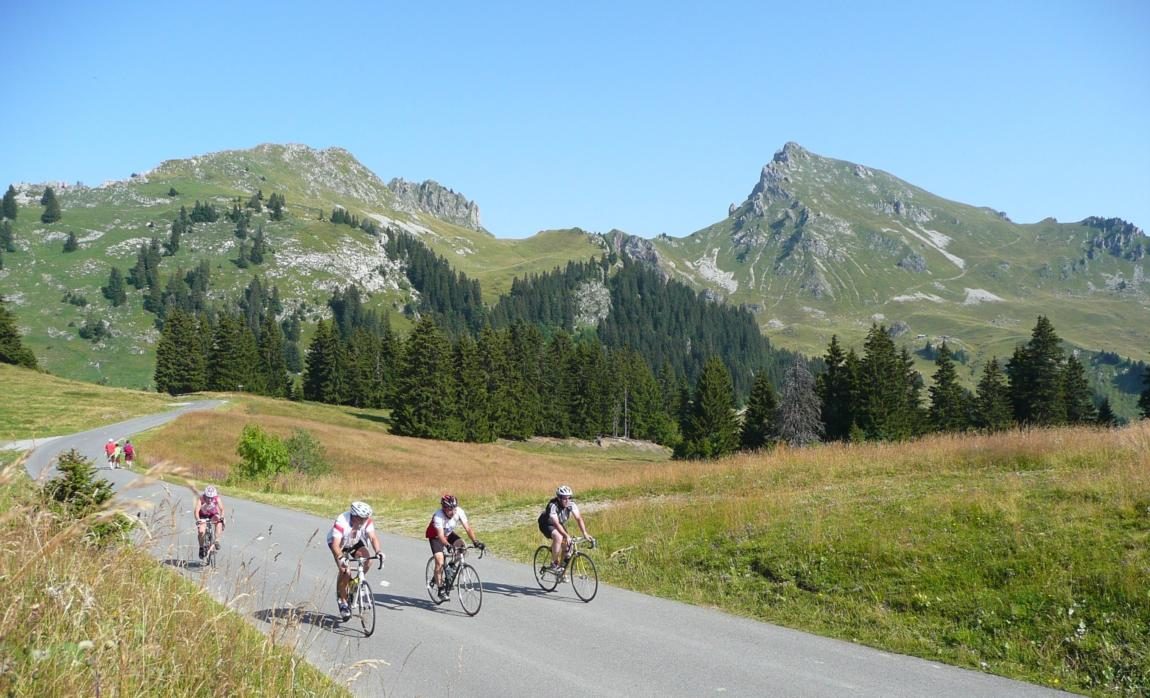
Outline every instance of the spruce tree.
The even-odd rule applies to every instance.
[[[740,439],[741,448],[747,450],[761,449],[774,439],[774,423],[778,402],[774,389],[765,371],[760,371],[755,378],[744,416]]]
[[[1143,381],[1146,387],[1141,394],[1138,404],[1142,418],[1150,418],[1150,366],[1148,366]]]
[[[856,405],[855,384],[858,375],[852,375],[852,368],[857,368],[857,357],[853,366],[848,366],[847,357],[838,342],[837,335],[833,335],[824,358],[826,370],[816,380],[816,390],[821,400],[822,408],[822,420],[825,426],[827,440],[845,440],[849,438],[851,427],[855,420],[854,410]]]
[[[41,216],[41,221],[46,224],[50,224],[59,221],[62,216],[61,208],[52,187],[47,187],[42,197],[41,202],[45,209]]]
[[[945,341],[936,353],[936,371],[933,377],[934,383],[928,390],[932,401],[929,410],[930,427],[936,431],[948,432],[961,431],[967,429],[967,398],[965,390],[958,384],[953,355]]]
[[[256,373],[257,350],[254,338],[238,315],[229,313],[220,315],[217,321],[207,359],[207,386],[209,390],[229,392],[236,391],[251,391],[257,384]]]
[[[319,321],[305,357],[305,374],[303,386],[304,399],[334,404],[341,404],[345,390],[344,368],[345,360],[343,349],[337,333],[332,324],[326,321]]]
[[[0,363],[12,364],[32,369],[39,368],[34,354],[24,346],[14,317],[6,307],[4,298],[0,295]]]
[[[569,437],[572,433],[571,416],[572,412],[571,403],[575,388],[570,379],[573,374],[570,369],[575,356],[575,347],[571,337],[566,331],[560,330],[554,334],[546,346],[540,393],[546,397],[542,404],[541,425],[541,434],[559,438]]]
[[[991,361],[986,364],[977,388],[975,403],[975,418],[977,427],[994,432],[1009,429],[1012,422],[1012,410],[1009,391],[1005,375],[1001,369],[996,357],[992,357]]]
[[[273,315],[269,313],[265,318],[261,326],[258,342],[259,361],[258,368],[263,375],[262,383],[263,393],[270,396],[283,398],[289,396],[291,383],[286,364],[283,348],[283,336],[279,326]]]
[[[112,266],[107,284],[101,288],[103,296],[109,300],[115,308],[125,304],[127,300],[123,276],[118,267]]]
[[[63,246],[63,252],[68,253],[76,251],[79,247],[78,239],[74,232],[69,231]]]
[[[856,421],[868,438],[884,440],[900,440],[909,438],[916,433],[919,421],[917,399],[916,374],[911,366],[908,355],[897,351],[884,326],[873,325],[864,343],[864,355],[859,364],[859,405]]]
[[[495,435],[489,420],[487,378],[483,371],[477,344],[469,334],[463,334],[454,346],[454,369],[457,377],[455,403],[457,417],[462,429],[462,438],[468,442],[487,443],[495,440]]]
[[[1015,418],[1019,422],[1038,426],[1057,425],[1066,422],[1066,410],[1064,394],[1063,367],[1064,353],[1060,345],[1060,340],[1048,318],[1040,316],[1026,346],[1017,348],[1006,368],[1009,379],[1011,399]]]
[[[1089,386],[1083,364],[1073,353],[1069,356],[1062,373],[1063,393],[1066,409],[1066,421],[1071,424],[1083,424],[1097,422],[1097,410],[1094,403],[1093,393]]]
[[[819,398],[815,391],[815,381],[803,361],[795,361],[786,372],[776,417],[776,431],[779,441],[787,443],[792,446],[803,446],[818,442],[824,433],[824,426],[821,419],[822,410]]]
[[[154,379],[157,391],[177,395],[203,390],[206,385],[205,353],[199,325],[195,318],[180,308],[173,308],[166,314],[157,346]]]
[[[402,367],[398,377],[392,416],[392,429],[394,434],[439,439],[462,439],[462,430],[455,405],[456,386],[451,350],[446,338],[430,316],[424,316],[412,331],[406,342]]]
[[[1108,397],[1104,397],[1098,408],[1096,421],[1098,425],[1105,427],[1112,427],[1117,426],[1118,422],[1117,416],[1113,411],[1110,401]]]
[[[716,458],[735,452],[739,443],[739,427],[734,411],[735,404],[733,386],[729,371],[718,357],[713,356],[705,363],[696,385],[689,417],[683,427],[684,440],[676,455],[689,458]]]
[[[0,251],[7,252],[16,252],[13,229],[11,221],[4,220],[0,222]]]
[[[18,213],[18,207],[16,199],[16,192],[13,185],[10,184],[6,192],[3,197],[2,204],[0,204],[0,218],[6,219],[12,221],[16,220]]]

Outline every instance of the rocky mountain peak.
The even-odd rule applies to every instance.
[[[411,213],[425,213],[437,218],[477,231],[484,231],[480,221],[480,214],[478,204],[432,180],[426,180],[420,183],[410,182],[400,178],[394,178],[386,185],[396,197],[396,208]]]

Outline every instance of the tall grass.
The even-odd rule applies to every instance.
[[[60,520],[41,507],[27,479],[10,467],[0,477],[0,591],[5,607],[0,616],[0,693],[5,695],[84,696],[114,695],[123,696],[152,695],[176,696],[229,695],[338,696],[351,695],[287,649],[277,645],[241,618],[213,601],[202,588],[159,564],[145,552],[129,546],[96,549],[82,541],[83,523]]]

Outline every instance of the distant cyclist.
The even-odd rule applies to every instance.
[[[346,553],[362,558],[371,557],[366,548],[365,541],[370,541],[374,553],[381,553],[381,545],[373,524],[371,507],[364,502],[356,501],[351,503],[349,511],[339,514],[327,535],[326,541],[335,559],[339,571],[337,579],[337,600],[342,620],[346,621],[352,616],[347,600],[350,577],[347,563],[340,558]]]
[[[456,526],[462,526],[475,547],[481,550],[485,549],[485,545],[477,540],[464,511],[458,504],[456,497],[450,494],[444,494],[440,501],[441,508],[434,513],[425,532],[435,559],[434,583],[437,588],[440,601],[447,601],[449,594],[443,580],[445,550],[461,539],[455,531]]]
[[[538,526],[542,534],[551,541],[552,563],[552,571],[558,574],[562,567],[563,551],[572,538],[565,524],[572,515],[577,522],[583,536],[589,540],[593,548],[596,542],[588,533],[583,519],[575,502],[572,489],[565,484],[556,489],[555,496],[547,504],[538,519]]]
[[[194,506],[194,517],[196,522],[199,548],[199,559],[204,559],[207,553],[205,542],[206,525],[210,522],[215,528],[215,534],[217,545],[222,535],[222,531],[225,525],[225,509],[217,488],[210,484],[204,490],[201,496],[197,497]]]
[[[116,453],[116,444],[115,440],[110,438],[105,445],[105,452],[108,466],[115,469],[116,463],[115,457]]]

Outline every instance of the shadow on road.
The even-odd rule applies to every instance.
[[[540,588],[489,582],[483,581],[482,586],[484,593],[492,593],[512,597],[524,596],[531,597],[541,597],[554,593],[545,591]]]
[[[264,622],[271,623],[278,621],[288,625],[305,624],[339,632],[341,621],[339,617],[318,610],[294,607],[280,607],[257,611],[253,613],[253,617]]]
[[[427,598],[421,597],[398,596],[398,595],[383,593],[374,593],[373,596],[377,605],[381,605],[392,610],[401,610],[404,608],[417,608],[427,610],[433,610],[438,606]]]

